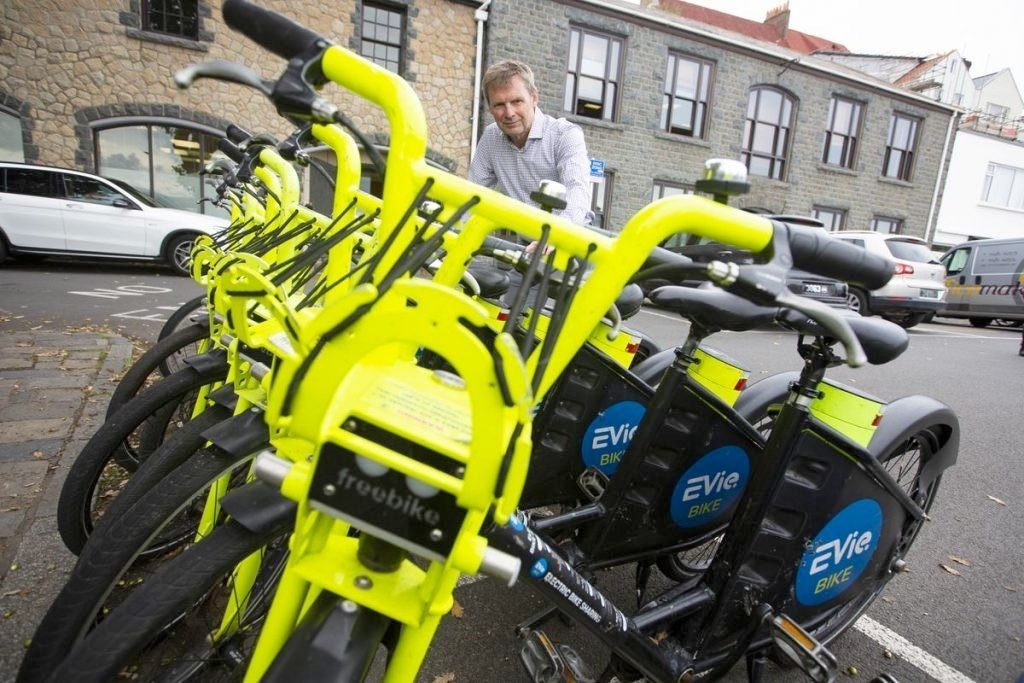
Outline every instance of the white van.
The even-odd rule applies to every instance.
[[[985,327],[996,319],[1008,321],[1024,321],[1024,277],[1021,272],[1024,267],[1024,238],[987,239],[966,242],[950,249],[941,260],[947,271],[946,284],[948,292],[944,308],[935,314],[943,317],[966,318],[976,327]]]

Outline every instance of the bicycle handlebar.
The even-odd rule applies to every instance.
[[[870,253],[866,250],[854,244],[830,237],[820,229],[786,224],[782,229],[788,230],[788,241],[793,259],[793,266],[821,275],[859,284],[869,289],[877,289],[885,285],[894,273],[894,261]],[[780,229],[780,224],[776,223],[776,230]]]
[[[222,11],[225,22],[233,29],[242,33],[264,48],[288,60],[308,52],[319,43],[325,41],[322,37],[294,21],[274,11],[253,4],[244,0],[225,0]]]

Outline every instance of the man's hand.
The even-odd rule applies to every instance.
[[[526,254],[532,255],[537,248],[539,242],[533,241],[527,245],[524,250]],[[555,249],[550,245],[546,245],[543,255],[545,256],[551,253]]]

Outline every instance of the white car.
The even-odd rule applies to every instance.
[[[944,266],[936,259],[925,241],[917,237],[868,231],[839,231],[829,233],[830,237],[849,241],[873,253],[895,261],[895,273],[889,283],[879,289],[867,291],[855,285],[850,284],[848,296],[850,308],[857,310],[863,315],[877,314],[906,328],[911,327],[927,319],[943,307],[947,292],[944,280],[946,274]]]
[[[0,260],[21,254],[76,256],[94,258],[161,260],[166,262],[179,274],[189,275],[189,258],[194,241],[201,234],[214,234],[227,226],[227,219],[181,210],[161,207],[150,198],[125,183],[80,171],[11,162],[0,162]]]

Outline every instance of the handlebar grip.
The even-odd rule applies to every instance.
[[[252,133],[237,125],[232,123],[225,128],[225,135],[228,140],[237,145],[247,140],[252,137]]]
[[[318,42],[323,40],[319,35],[290,19],[274,11],[256,5],[246,0],[225,0],[222,9],[224,19],[228,26],[246,36],[264,48],[288,60],[294,57],[307,53]]]
[[[893,275],[895,265],[893,261],[870,253],[863,248],[852,243],[830,237],[820,229],[787,224],[788,240],[795,267],[821,275],[859,284],[869,289],[877,289],[885,285]]]
[[[220,138],[218,141],[218,150],[222,152],[233,161],[240,164],[244,158],[244,154],[232,141],[227,138]]]
[[[520,244],[497,237],[489,235],[484,238],[482,246],[483,249],[492,251],[497,250],[502,250],[519,252],[524,251],[524,246]]]

